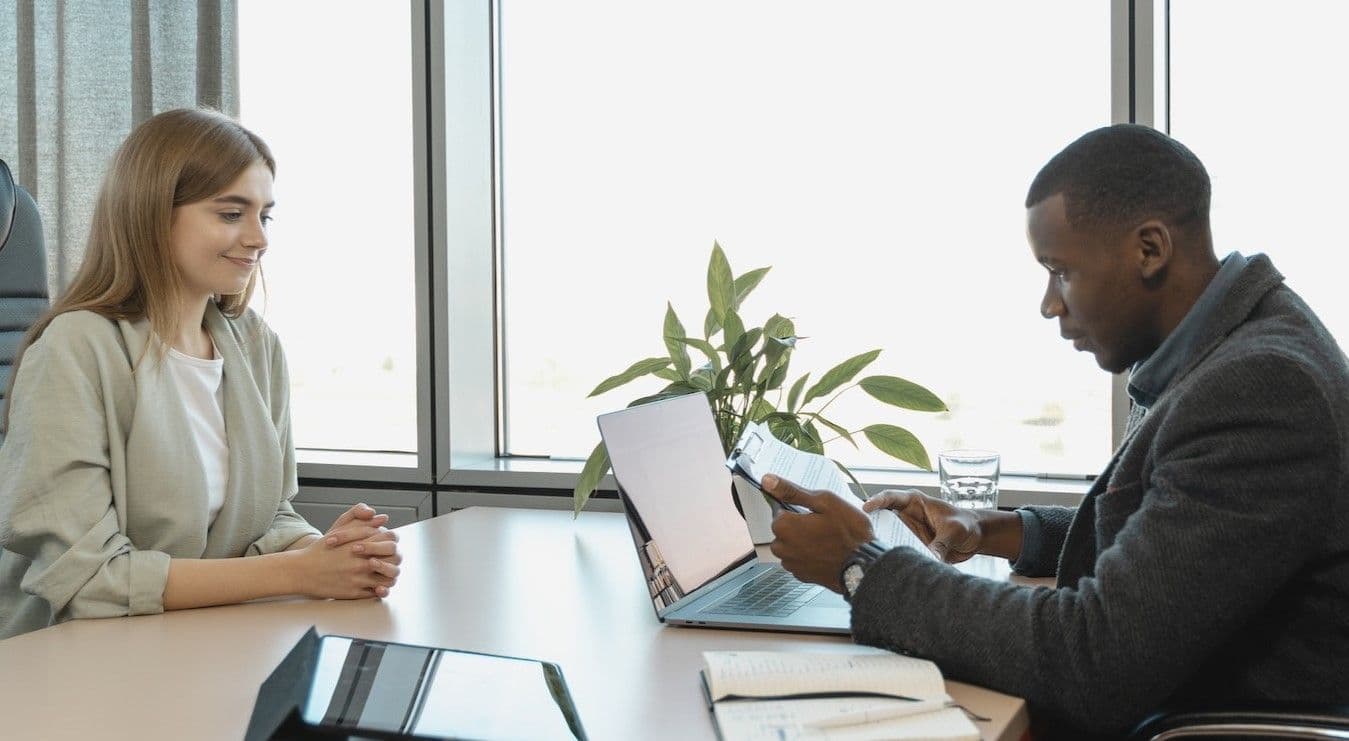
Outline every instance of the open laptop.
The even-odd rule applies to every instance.
[[[690,394],[598,416],[598,424],[611,461],[620,496],[657,616],[664,623],[691,626],[848,634],[850,630],[850,607],[841,596],[820,586],[801,583],[776,564],[759,562],[744,520],[737,510],[731,495],[732,481],[708,399],[702,394]]]

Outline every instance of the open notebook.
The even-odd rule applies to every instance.
[[[872,649],[859,648],[843,653],[770,652],[764,651],[704,651],[703,683],[721,738],[727,741],[810,739],[928,739],[946,741],[978,741],[979,731],[962,708],[952,705],[939,669],[932,662]]]

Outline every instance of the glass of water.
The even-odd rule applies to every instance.
[[[986,450],[952,450],[938,453],[941,498],[956,507],[971,509],[997,508],[1000,459],[999,453]]]

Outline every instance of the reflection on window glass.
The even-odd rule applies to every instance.
[[[930,450],[981,446],[1001,451],[1007,472],[1095,473],[1110,453],[1110,379],[1087,355],[1077,354],[1037,312],[1046,277],[1025,244],[1024,192],[1041,165],[1073,138],[1110,121],[1109,4],[1062,0],[1029,4],[986,1],[935,3],[686,2],[673,6],[611,1],[502,0],[501,123],[508,446],[510,453],[584,457],[597,440],[594,418],[663,385],[651,378],[590,400],[584,397],[599,381],[641,358],[664,354],[662,322],[668,298],[687,327],[700,329],[706,308],[705,269],[714,238],[725,247],[735,274],[770,264],[773,269],[741,311],[748,322],[761,323],[775,312],[794,318],[801,336],[790,377],[811,370],[814,378],[845,358],[877,347],[885,350],[868,372],[899,375],[926,385],[949,403],[950,414],[930,415],[897,411],[854,389],[831,407],[832,417],[853,429],[881,421],[912,429]],[[848,464],[894,466],[894,460],[865,446],[858,452],[843,442],[828,451]]]
[[[416,382],[412,120],[410,6],[406,3],[335,2],[331,0],[238,0],[239,87],[242,122],[266,140],[278,161],[275,219],[269,230],[270,246],[264,261],[267,295],[257,294],[254,306],[280,335],[286,350],[292,385],[292,410],[297,448],[416,451]]]
[[[1292,0],[1274,5],[1196,0],[1171,2],[1171,133],[1194,151],[1205,164],[1213,181],[1212,222],[1216,250],[1220,256],[1232,251],[1268,254],[1291,288],[1297,290],[1343,345],[1349,340],[1349,303],[1344,302],[1344,276],[1349,273],[1349,242],[1340,222],[1349,194],[1349,140],[1344,135],[1346,71],[1349,67],[1349,47],[1344,46],[1344,29],[1349,26],[1349,3]],[[1214,33],[1214,19],[1221,17],[1223,33]],[[1249,40],[1259,39],[1258,50]]]

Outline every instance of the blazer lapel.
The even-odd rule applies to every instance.
[[[279,439],[268,408],[252,371],[256,338],[241,336],[211,301],[206,310],[206,326],[224,363],[222,379],[226,433],[229,450],[228,478],[223,508],[212,526],[206,554],[212,557],[238,556],[255,540],[268,530],[275,514],[275,498],[267,495],[280,490],[282,464]]]

